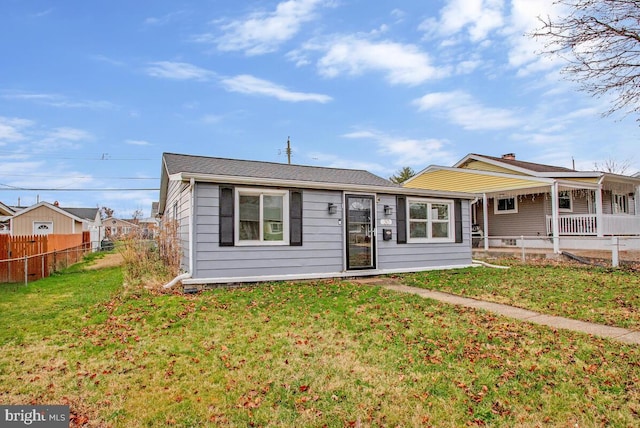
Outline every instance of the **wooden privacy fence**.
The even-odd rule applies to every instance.
[[[0,283],[25,282],[34,281],[50,275],[51,273],[81,260],[86,252],[91,250],[90,234],[88,231],[81,234],[57,235],[39,235],[14,237],[6,235],[0,235]]]

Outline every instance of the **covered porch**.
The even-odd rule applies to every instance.
[[[599,177],[585,177],[581,179],[570,179],[538,177],[536,185],[518,189],[506,189],[481,194],[483,198],[476,201],[472,215],[473,221],[482,232],[475,235],[477,247],[482,247],[486,252],[491,247],[506,247],[521,246],[523,241],[532,247],[549,248],[555,253],[560,253],[561,249],[597,249],[611,246],[611,237],[640,237],[640,181],[633,178],[604,173]],[[640,240],[630,239],[634,244]]]

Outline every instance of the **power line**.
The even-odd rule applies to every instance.
[[[88,176],[68,176],[69,179],[101,179],[124,180],[159,180],[159,177],[110,177]],[[49,175],[27,174],[4,174],[0,173],[0,176],[11,177],[20,177],[43,178],[59,178],[61,175]]]
[[[5,186],[6,188],[0,189],[0,191],[36,191],[59,192],[72,192],[109,191],[159,191],[159,188],[87,188],[83,189],[79,188],[72,188],[68,189],[60,188],[27,188],[13,187],[5,185],[0,183],[0,186]]]
[[[78,157],[58,156],[54,156],[46,155],[47,159],[77,160],[109,161],[158,161],[158,158],[117,158],[111,157],[108,153],[104,153],[97,157]],[[27,156],[32,155],[31,153],[21,152],[0,152],[0,154],[4,155],[17,156]]]

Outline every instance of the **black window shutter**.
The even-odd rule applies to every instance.
[[[230,186],[220,186],[219,205],[219,246],[234,246],[235,239],[234,238],[234,228],[234,188]]]
[[[457,198],[454,202],[454,210],[455,232],[455,243],[463,243],[463,232],[462,215],[461,200]]]
[[[406,196],[396,196],[396,210],[397,232],[397,244],[407,244],[407,231],[406,208]]]
[[[303,223],[303,211],[302,190],[292,190],[290,193],[290,219],[289,223],[290,233],[290,246],[302,246],[303,242],[302,221]]]

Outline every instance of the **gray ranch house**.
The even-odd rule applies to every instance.
[[[164,153],[162,160],[161,186],[158,212],[164,226],[175,224],[181,253],[181,275],[168,285],[181,280],[185,289],[201,288],[210,284],[351,277],[470,266],[472,262],[470,203],[477,196],[467,193],[403,188],[366,171],[251,161],[168,153]]]

